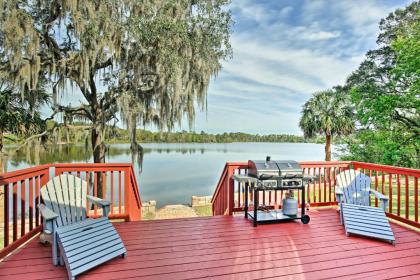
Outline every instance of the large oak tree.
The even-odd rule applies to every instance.
[[[4,36],[2,43],[2,70],[7,71],[18,86],[23,90],[36,88],[41,74],[50,79],[54,103],[53,111],[63,113],[68,117],[88,120],[91,125],[91,142],[93,150],[94,162],[105,162],[104,134],[107,124],[119,117],[117,113],[123,111],[125,120],[135,127],[137,123],[155,122],[159,127],[171,127],[185,118],[193,122],[196,106],[204,107],[210,78],[221,69],[221,61],[231,55],[229,36],[232,20],[226,6],[228,0],[94,0],[90,1],[70,0],[1,0],[0,5],[0,31]],[[81,104],[75,107],[59,105],[60,96],[67,94],[72,89],[78,89],[83,97]],[[130,111],[130,106],[141,109]]]

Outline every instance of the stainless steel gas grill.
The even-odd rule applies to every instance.
[[[305,224],[309,223],[310,219],[305,213],[305,185],[313,179],[313,177],[304,176],[303,171],[298,162],[290,160],[284,161],[273,161],[268,155],[266,160],[248,160],[248,175],[234,175],[233,179],[239,182],[239,184],[245,184],[245,218],[252,218],[254,226],[261,223],[269,223],[299,219]],[[259,193],[265,191],[287,191],[288,193],[282,201],[282,205],[281,209],[271,209],[265,205],[259,205]],[[298,202],[294,197],[294,190],[300,190],[302,195],[301,200],[301,212],[298,211]],[[248,196],[250,191],[253,192],[253,211],[249,212],[249,205]]]

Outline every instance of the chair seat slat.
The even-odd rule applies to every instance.
[[[91,247],[90,246],[88,250],[81,250],[80,252],[79,250],[77,254],[70,255],[72,256],[67,255],[67,258],[70,264],[70,268],[74,268],[80,266],[75,263],[87,263],[91,261],[91,260],[96,258],[94,256],[98,256],[100,257],[104,255],[104,250],[106,250],[114,247],[118,249],[123,247],[122,246],[121,241],[117,235],[116,237],[107,243],[101,243],[95,247]],[[92,255],[93,257],[91,258]]]
[[[126,252],[125,248],[120,248],[114,251],[109,250],[107,255],[105,255],[94,260],[79,267],[72,270],[73,275],[76,276],[82,273],[99,265],[114,258],[126,253]]]
[[[346,233],[351,234],[355,234],[370,237],[377,238],[390,241],[395,241],[395,237],[385,214],[383,210],[378,208],[367,206],[358,208],[353,205],[342,203],[342,209],[343,221]],[[378,209],[383,212],[378,212]]]

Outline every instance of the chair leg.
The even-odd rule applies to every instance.
[[[57,238],[55,232],[53,235],[52,249],[52,253],[53,265],[56,266],[59,264],[59,260],[57,244]]]
[[[64,260],[62,255],[60,253],[59,260],[59,264],[60,266],[64,266],[65,265]]]

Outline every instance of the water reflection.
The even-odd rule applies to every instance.
[[[136,173],[139,183],[141,196],[144,201],[156,199],[159,207],[168,204],[189,204],[192,195],[211,195],[213,192],[226,161],[246,161],[250,159],[264,159],[266,155],[271,155],[273,159],[316,160],[323,160],[323,145],[303,143],[239,143],[217,144],[195,143],[179,144],[149,143],[142,145],[143,149],[133,154],[129,144],[114,144],[109,146],[106,158],[106,162],[134,162]],[[5,171],[11,171],[41,164],[52,163],[77,162],[92,162],[91,150],[84,145],[56,145],[45,147],[31,147],[15,152],[16,147],[10,146],[6,147],[6,151],[9,155],[0,159]]]

